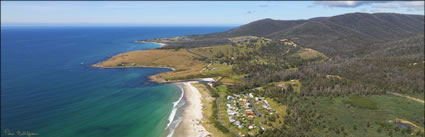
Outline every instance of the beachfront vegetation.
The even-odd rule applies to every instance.
[[[196,87],[200,92],[202,96],[203,110],[204,117],[202,121],[203,121],[202,124],[206,130],[212,134],[213,136],[222,137],[228,137],[232,136],[232,135],[228,129],[219,122],[217,114],[218,114],[216,100],[219,96],[217,92],[209,86],[205,84],[196,83],[192,84],[192,85]]]

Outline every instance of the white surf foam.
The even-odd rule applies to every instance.
[[[177,101],[173,102],[173,109],[168,119],[169,120],[166,128],[168,128],[173,121],[174,118],[177,110],[179,108],[178,106],[177,108],[178,102],[179,104],[182,99],[184,95],[184,89],[182,87],[178,86],[179,87],[181,91],[181,95],[179,99]]]
[[[173,134],[175,129],[180,123],[182,121],[182,117],[180,117],[175,120],[174,120],[178,109],[182,107],[185,104],[182,100],[184,96],[184,90],[182,86],[178,85],[181,91],[181,95],[179,99],[177,101],[173,102],[173,109],[168,119],[168,123],[166,129],[168,128],[169,130],[169,135],[168,133],[167,137],[172,137]]]

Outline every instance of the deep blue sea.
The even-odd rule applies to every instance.
[[[3,137],[6,130],[16,133],[18,131],[28,131],[40,137],[154,137],[167,135],[163,132],[167,125],[169,116],[173,107],[173,103],[181,97],[181,90],[173,84],[156,84],[147,80],[147,76],[162,72],[171,71],[167,69],[151,68],[103,69],[90,67],[90,65],[106,59],[116,54],[130,51],[156,48],[160,45],[149,43],[135,43],[134,40],[179,36],[193,34],[201,34],[224,31],[231,27],[5,27],[1,26],[1,132]]]

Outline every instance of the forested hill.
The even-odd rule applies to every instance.
[[[373,14],[363,13],[351,13],[329,17],[318,17],[305,20],[280,20],[266,19],[255,21],[227,31],[203,35],[184,36],[192,40],[168,42],[167,48],[184,48],[206,46],[211,46],[232,43],[228,38],[243,36],[254,36],[263,37],[275,40],[285,39],[289,39],[301,46],[314,49],[323,53],[328,56],[355,57],[363,56],[377,50],[383,49],[382,44],[386,44],[393,41],[396,41],[419,35],[424,35],[424,15],[414,15],[390,13],[377,13]]]
[[[408,38],[396,41],[392,41],[388,43],[384,44],[382,44],[380,50],[371,53],[366,57],[401,57],[418,58],[416,57],[423,58],[424,56],[424,35],[416,35],[418,36],[413,36]]]
[[[370,51],[370,49],[379,44],[402,39],[420,34],[424,35],[424,16],[420,15],[412,15],[388,13],[378,13],[374,14],[360,13],[351,13],[329,17],[322,17],[305,20],[299,20],[289,21],[267,19],[256,21],[228,31],[220,33],[214,34],[219,36],[230,37],[249,35],[257,36],[275,39],[289,38],[300,45],[317,50],[330,56],[336,55],[345,56],[363,55],[365,51]]]

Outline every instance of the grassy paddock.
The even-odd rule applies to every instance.
[[[231,45],[219,45],[221,46],[204,47],[197,48],[193,48],[192,51],[198,54],[208,57],[214,57],[220,53],[222,53],[226,55],[229,53],[232,47]]]
[[[310,97],[304,103],[316,104],[311,106],[317,109],[322,114],[326,117],[320,122],[325,125],[321,131],[316,131],[317,135],[325,135],[338,137],[339,136],[344,136],[344,132],[348,136],[363,136],[384,137],[391,136],[395,137],[412,136],[416,136],[417,131],[423,133],[424,121],[424,110],[423,112],[424,105],[404,98],[390,95],[375,95],[371,96],[358,97],[360,96],[330,98],[332,97],[318,97],[316,98]],[[413,129],[410,135],[407,131],[407,128],[397,128],[398,126],[388,121],[397,119],[398,118],[407,120],[421,127]],[[343,132],[336,133],[335,129],[339,130],[343,128]]]
[[[349,99],[342,100],[343,103],[352,105],[352,106],[360,108],[372,109],[374,110],[378,109],[377,104],[376,102],[366,97],[358,96],[352,96],[350,97],[349,98]]]
[[[175,71],[165,73],[157,74],[162,78],[171,80],[175,79],[188,77],[194,75],[199,75],[201,70],[208,64],[204,62],[196,59],[197,56],[190,53],[185,50],[160,50],[157,49],[153,50],[146,50],[134,51],[120,54],[116,55],[105,61],[96,64],[96,66],[109,67],[122,67],[121,64],[125,65],[130,64],[131,66],[140,67],[146,66],[157,67],[165,67],[174,68]]]

